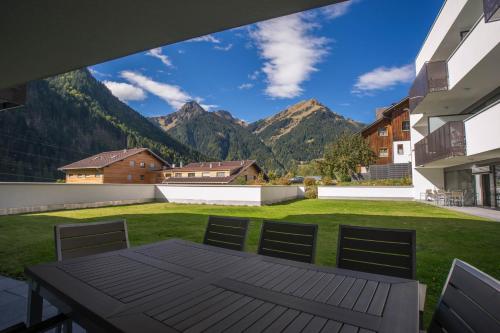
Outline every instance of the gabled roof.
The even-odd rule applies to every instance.
[[[385,109],[382,113],[381,117],[365,127],[358,132],[362,134],[366,131],[381,123],[385,120],[392,115],[393,112],[400,110],[401,106],[406,103],[409,103],[409,97],[407,96],[398,102]]]
[[[191,163],[183,167],[178,168],[174,168],[171,170],[177,172],[202,171],[219,171],[228,170],[232,171],[241,168],[245,168],[245,169],[251,165],[257,162],[254,160],[240,160],[238,161],[221,161],[203,162]]]
[[[192,163],[182,168],[175,168],[171,169],[172,172],[205,171],[213,171],[230,170],[230,176],[224,177],[171,177],[166,179],[163,183],[172,184],[227,184],[233,181],[247,169],[252,166],[255,166],[258,172],[263,172],[261,168],[257,165],[255,160],[244,160],[242,161],[231,161],[209,162]],[[264,178],[267,179],[267,175],[264,174]],[[212,163],[212,168],[210,168],[210,163]]]
[[[170,166],[167,162],[147,148],[133,148],[131,149],[126,149],[114,151],[109,151],[100,153],[81,160],[64,166],[57,169],[63,171],[65,170],[84,169],[99,169],[105,167],[129,157],[146,151],[162,162],[165,166]]]

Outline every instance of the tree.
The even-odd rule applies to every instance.
[[[359,134],[353,134],[345,132],[338,137],[336,141],[326,147],[323,160],[318,161],[322,175],[338,179],[341,181],[349,181],[352,174],[356,173],[356,167],[359,165],[369,165],[376,161],[376,156],[364,138]]]

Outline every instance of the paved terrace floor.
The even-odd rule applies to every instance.
[[[463,213],[476,216],[490,219],[495,221],[500,222],[500,210],[491,209],[478,207],[462,207],[448,206],[444,206],[444,209],[445,208]]]
[[[20,322],[25,321],[27,308],[27,297],[28,287],[26,282],[13,279],[0,275],[0,330],[4,329]],[[44,300],[43,315],[43,319],[53,316],[57,314],[57,309],[49,303]],[[76,333],[85,332],[82,328],[75,324],[73,324],[73,332]],[[55,332],[55,328],[53,330],[47,332]]]

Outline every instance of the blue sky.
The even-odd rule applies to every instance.
[[[364,122],[373,122],[375,108],[389,105],[405,96],[414,77],[413,62],[429,29],[442,4],[441,0],[352,0],[347,2],[209,35],[136,54],[90,67],[94,76],[106,84],[115,95],[145,116],[165,115],[174,111],[187,100],[197,100],[209,110],[227,110],[237,117],[250,122],[272,115],[301,100],[315,98],[334,111],[353,119]]]

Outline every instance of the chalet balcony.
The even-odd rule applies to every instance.
[[[466,156],[465,131],[464,121],[450,121],[433,132],[420,141],[415,144],[415,162],[417,166],[423,166],[431,162],[458,156]]]
[[[415,79],[409,93],[410,101],[410,110],[414,111],[419,103],[430,93],[448,90],[448,70],[446,61],[437,61],[425,63]]]

